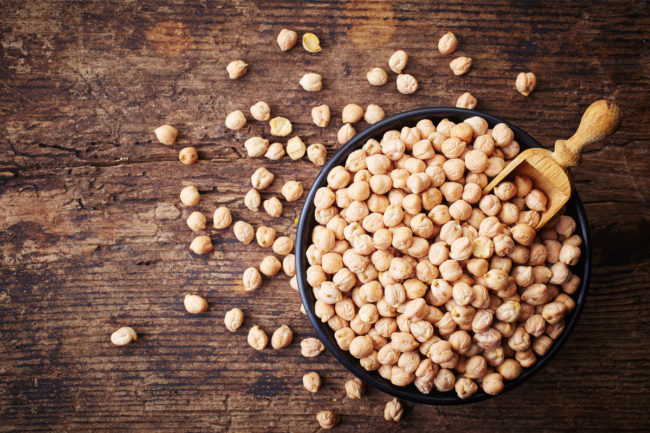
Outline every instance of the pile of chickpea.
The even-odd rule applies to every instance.
[[[380,141],[369,139],[362,148],[349,154],[344,166],[336,166],[327,175],[327,185],[316,190],[314,201],[316,225],[306,254],[309,265],[305,276],[315,295],[314,313],[333,330],[337,345],[358,359],[362,367],[401,387],[413,384],[422,393],[454,391],[463,400],[482,390],[492,395],[502,392],[505,380],[513,380],[545,354],[564,329],[564,316],[576,306],[571,296],[578,289],[580,280],[569,267],[578,264],[582,239],[574,233],[577,224],[570,216],[556,216],[538,234],[535,230],[548,199],[525,175],[503,182],[489,194],[483,195],[482,190],[520,151],[510,127],[500,123],[491,129],[482,117],[471,117],[457,124],[445,118],[436,125],[424,118],[414,126],[386,132]]]

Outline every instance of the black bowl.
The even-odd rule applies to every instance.
[[[456,122],[477,115],[483,117],[491,127],[499,123],[506,123],[513,131],[522,149],[530,147],[542,147],[536,140],[516,126],[492,116],[475,111],[457,108],[422,108],[401,113],[390,117],[369,127],[352,138],[328,161],[315,180],[310,190],[300,216],[296,242],[296,260],[297,280],[303,304],[310,320],[327,349],[349,370],[367,384],[398,398],[415,402],[434,405],[451,405],[477,402],[492,397],[481,390],[465,400],[459,399],[454,391],[441,393],[434,389],[430,394],[424,394],[417,390],[413,384],[406,387],[398,387],[383,378],[376,372],[369,372],[364,369],[356,358],[339,348],[334,338],[334,332],[316,316],[314,309],[315,299],[313,291],[306,281],[305,272],[308,266],[305,253],[310,242],[312,229],[315,225],[313,199],[317,189],[327,185],[327,173],[337,165],[344,165],[347,156],[353,151],[362,147],[369,138],[380,139],[384,132],[393,129],[400,129],[405,126],[413,126],[421,119],[431,119],[434,123],[445,118]],[[580,289],[573,295],[577,307],[565,318],[565,329],[545,356],[538,358],[536,364],[525,370],[517,379],[505,382],[504,392],[512,389],[525,381],[542,369],[564,344],[575,325],[584,303],[590,276],[591,256],[587,219],[581,202],[575,190],[566,207],[566,214],[571,215],[576,221],[577,227],[576,231],[583,239],[582,255],[578,264],[572,268],[573,273],[581,277]]]

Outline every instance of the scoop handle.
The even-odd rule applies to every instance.
[[[581,160],[580,156],[583,149],[590,144],[600,140],[613,133],[619,125],[621,118],[621,110],[615,103],[607,100],[598,100],[590,105],[586,110],[583,115],[578,128],[574,135],[567,140],[557,140],[555,144],[555,149],[552,155],[555,160],[564,168],[571,167],[578,165]]]

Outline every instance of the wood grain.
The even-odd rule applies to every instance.
[[[650,427],[650,294],[648,143],[648,109],[650,11],[645,1],[563,2],[494,1],[432,2],[278,2],[270,1],[66,2],[7,0],[0,21],[0,253],[0,431],[119,431],[316,432],[315,412],[328,407],[343,415],[338,431],[371,432],[388,429],[454,431],[647,431]],[[265,196],[278,193],[284,181],[298,178],[307,188],[319,169],[308,162],[250,160],[243,158],[243,139],[269,130],[256,121],[234,134],[222,125],[227,113],[265,99],[276,114],[287,116],[306,143],[322,142],[333,153],[343,105],[379,103],[389,115],[415,107],[452,105],[468,89],[479,99],[478,109],[512,121],[550,148],[556,139],[570,137],[588,103],[607,96],[622,107],[623,121],[618,133],[584,151],[582,165],[572,172],[591,224],[594,263],[592,283],[582,317],[563,350],[541,373],[519,388],[492,400],[466,407],[429,407],[407,404],[408,412],[400,426],[387,425],[381,415],[388,396],[372,389],[361,402],[344,399],[343,383],[349,376],[328,352],[310,361],[299,356],[299,339],[314,335],[285,276],[269,279],[255,294],[241,294],[240,272],[265,256],[262,248],[238,244],[230,231],[210,231],[216,251],[208,257],[195,257],[186,249],[192,237],[183,219],[189,212],[179,204],[178,194],[183,185],[193,183],[204,193],[199,209],[210,214],[217,204],[228,204],[236,219],[273,224],[280,233],[293,235],[301,201],[287,205],[281,220],[248,211],[241,202],[251,172],[263,164],[279,176]],[[372,89],[364,77],[368,67],[383,66],[394,49],[405,49],[411,56],[407,71],[418,78],[421,90],[410,96],[400,95],[391,83]],[[285,350],[255,353],[245,344],[246,329],[256,323],[269,332],[285,322],[295,330],[295,342]],[[446,58],[434,50],[439,36],[450,29],[460,37],[459,52],[474,58],[472,70],[462,78],[451,75]],[[282,54],[273,40],[283,26],[320,35],[323,51],[312,56],[299,47]],[[206,315],[192,318],[183,311],[182,295],[189,290],[204,294],[211,305]],[[155,143],[152,130],[165,121],[179,128],[179,145],[168,147]],[[538,87],[527,99],[514,90],[515,75],[524,69],[536,72]],[[141,338],[123,349],[110,346],[110,332],[128,323]],[[244,328],[232,335],[222,324],[224,312],[236,305],[247,313]],[[328,103],[334,115],[331,126],[322,130],[311,125],[310,106]],[[311,95],[298,88],[299,77],[309,70],[324,75],[324,91]],[[316,370],[325,379],[321,393],[310,395],[301,387],[301,375]],[[236,82],[228,80],[224,65],[239,57],[251,65],[248,74]],[[201,159],[194,167],[181,166],[176,155],[183,144],[197,146]]]

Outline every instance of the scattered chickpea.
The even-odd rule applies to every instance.
[[[261,247],[268,247],[272,246],[275,240],[276,234],[276,230],[272,228],[262,225],[257,228],[256,235],[256,239],[258,243]]]
[[[311,53],[316,53],[322,50],[321,49],[319,38],[315,34],[311,33],[305,33],[302,38],[303,48],[307,51]]]
[[[194,231],[200,231],[205,229],[206,225],[206,218],[201,212],[195,211],[190,214],[187,219],[187,224],[190,229]]]
[[[283,348],[287,346],[292,342],[293,336],[293,332],[288,326],[283,324],[273,332],[271,340],[271,346],[277,350]]]
[[[307,156],[310,161],[317,166],[321,166],[325,164],[327,158],[326,155],[326,150],[325,146],[320,143],[314,143],[307,148]]]
[[[402,50],[397,50],[399,51],[394,52],[389,59],[388,64],[391,70],[396,73],[400,74],[406,66],[408,61],[408,56],[406,52]]]
[[[366,76],[369,83],[374,86],[381,86],[386,84],[388,78],[387,74],[384,69],[376,67],[369,70]]]
[[[282,187],[281,192],[284,197],[288,202],[292,202],[298,200],[303,196],[303,190],[302,183],[298,181],[287,181]]]
[[[213,215],[213,224],[214,228],[219,229],[223,229],[228,227],[232,222],[232,218],[229,210],[227,207],[221,206],[216,209]]]
[[[356,131],[352,125],[348,123],[345,123],[339,130],[337,134],[338,143],[342,145],[343,144],[347,143],[350,139],[356,135]]]
[[[379,106],[375,104],[369,104],[366,108],[364,115],[364,119],[367,123],[372,124],[376,123],[385,118],[385,114],[383,109]]]
[[[320,340],[316,338],[310,337],[302,340],[300,344],[301,346],[301,355],[304,357],[313,357],[317,356],[324,350],[324,346]]]
[[[275,256],[269,255],[264,258],[260,264],[260,269],[261,273],[267,276],[272,276],[277,274],[282,268],[282,264]]]
[[[198,155],[197,150],[193,147],[184,147],[179,153],[179,161],[186,165],[190,165],[195,164],[198,160]]]
[[[243,284],[245,291],[249,292],[257,290],[261,286],[262,282],[262,278],[258,270],[253,267],[249,267],[244,271],[242,279]]]
[[[209,236],[201,235],[203,236],[198,236],[191,242],[190,246],[190,250],[196,254],[202,255],[207,254],[213,250],[213,246]]]
[[[158,127],[154,131],[156,137],[160,143],[167,145],[174,145],[178,132],[176,128],[171,125],[166,124]]]
[[[268,341],[268,336],[259,326],[255,325],[249,331],[247,339],[249,345],[256,350],[261,351],[267,347]]]
[[[297,42],[298,36],[296,32],[285,28],[283,28],[278,35],[277,40],[278,45],[281,51],[287,51],[294,47]]]
[[[242,325],[244,320],[244,314],[241,309],[237,308],[233,308],[226,313],[224,317],[224,323],[226,327],[229,331],[234,332],[239,329]]]
[[[292,125],[290,121],[286,118],[282,117],[275,117],[269,121],[271,135],[278,136],[285,136],[289,135],[292,131]]]
[[[277,197],[271,197],[268,199],[263,201],[263,207],[268,215],[273,217],[277,217],[281,216],[283,208],[282,204]]]
[[[111,343],[117,346],[123,346],[137,340],[137,334],[132,327],[125,326],[127,327],[122,327],[117,330],[111,334]]]
[[[202,297],[198,295],[192,294],[186,294],[184,298],[184,306],[186,311],[192,314],[198,314],[202,313],[206,311],[208,307],[207,301]]]
[[[273,244],[272,247],[273,252],[281,256],[287,256],[293,250],[294,244],[293,239],[286,236],[281,236],[276,239]]]
[[[273,181],[274,175],[264,167],[259,167],[254,173],[251,177],[251,183],[253,187],[258,190],[264,189],[270,185]]]
[[[256,136],[248,139],[244,142],[244,146],[246,150],[249,157],[256,157],[264,155],[267,150],[269,146],[269,142],[268,140],[258,136]]]
[[[458,41],[455,35],[451,32],[446,32],[440,39],[438,43],[438,49],[441,54],[445,55],[453,53],[457,49]]]
[[[525,96],[529,96],[536,87],[536,76],[531,72],[522,72],[517,75],[515,86],[519,93]]]
[[[288,140],[286,147],[286,151],[289,157],[293,160],[297,160],[303,157],[307,148],[302,140],[299,136],[295,136]]]
[[[256,189],[250,189],[246,194],[244,198],[244,203],[247,208],[252,211],[258,211],[261,204],[261,197]]]
[[[239,78],[246,74],[247,70],[248,64],[247,64],[241,60],[236,60],[229,63],[226,68],[228,74],[230,79],[234,80]]]
[[[457,99],[456,103],[456,107],[460,108],[464,108],[474,110],[472,109],[476,108],[478,102],[476,98],[469,92],[465,92]]]
[[[323,86],[322,81],[322,75],[315,73],[307,73],[300,79],[299,83],[303,89],[309,92],[316,92],[321,91]]]
[[[330,410],[324,410],[318,412],[316,417],[319,424],[321,428],[326,429],[330,429],[334,427],[338,424],[339,420],[339,416],[334,412]]]
[[[472,63],[472,59],[468,57],[461,56],[454,59],[450,62],[450,68],[454,75],[458,76],[463,75],[468,72],[470,68]]]
[[[408,74],[399,74],[396,81],[397,88],[399,92],[406,95],[415,93],[418,89],[418,83],[416,79],[412,75]]]
[[[402,403],[395,397],[392,401],[387,402],[384,411],[384,419],[387,421],[399,422],[402,418],[404,413],[404,409]]]
[[[280,160],[285,154],[285,150],[283,144],[278,142],[276,142],[269,145],[264,155],[267,158],[271,160]]]
[[[347,104],[342,111],[342,123],[355,123],[359,121],[363,116],[364,111],[362,107],[357,104]]]
[[[321,386],[321,379],[318,373],[314,372],[311,372],[304,375],[302,379],[304,388],[308,391],[312,393],[317,393]]]
[[[246,125],[246,118],[244,114],[241,110],[235,110],[227,115],[225,122],[226,127],[232,130],[238,130],[242,128]]]
[[[357,378],[346,381],[345,386],[346,395],[350,398],[355,399],[361,399],[365,391],[365,387],[362,381]]]
[[[328,105],[322,104],[324,105],[317,106],[312,108],[311,113],[313,122],[316,126],[323,127],[323,128],[329,125],[330,121],[330,109]]]
[[[180,199],[182,203],[186,206],[194,206],[199,203],[200,199],[200,194],[195,186],[190,185],[182,189],[180,193]]]

